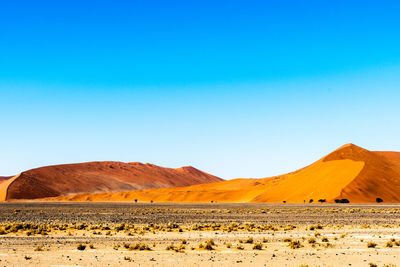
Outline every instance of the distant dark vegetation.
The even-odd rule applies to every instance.
[[[349,203],[351,202],[347,199],[335,199],[335,203]]]

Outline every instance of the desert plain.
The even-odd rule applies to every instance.
[[[400,204],[336,204],[314,203],[309,204],[213,203],[165,203],[103,202],[5,202],[0,205],[0,266],[114,266],[119,265],[142,266],[337,266],[396,266],[400,261]]]

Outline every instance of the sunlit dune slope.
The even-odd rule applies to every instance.
[[[151,164],[112,162],[88,162],[90,163],[70,164],[50,166],[30,170],[23,172],[17,176],[0,184],[0,191],[2,192],[0,200],[21,199],[33,199],[80,193],[117,192],[152,188],[173,187],[222,181],[222,179],[206,173],[192,167],[185,167],[174,169],[161,167]]]
[[[81,194],[56,198],[51,200],[90,201],[131,201],[135,199],[142,201],[173,202],[266,202],[272,203],[285,201],[289,203],[302,203],[311,199],[315,201],[322,199],[331,202],[338,198],[346,198],[353,202],[375,202],[378,196],[386,202],[400,202],[400,153],[394,152],[372,152],[349,143],[311,165],[295,172],[280,176],[261,179],[238,179],[214,183],[175,188],[154,189],[108,194]]]

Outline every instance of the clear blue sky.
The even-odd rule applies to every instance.
[[[247,177],[266,177],[292,171],[309,164],[345,143],[351,142],[372,150],[400,150],[400,2],[396,1],[106,1],[6,1],[0,3],[0,175],[10,175],[34,167],[53,164],[100,160],[134,161],[149,162],[168,167],[191,165],[224,178]]]

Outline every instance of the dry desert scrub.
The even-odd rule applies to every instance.
[[[77,249],[82,251],[86,249],[86,245],[80,244],[78,244],[77,247]]]
[[[132,245],[129,245],[129,246],[128,250],[135,251],[151,251],[151,249],[147,244],[141,243],[136,243]]]
[[[253,250],[262,250],[263,246],[261,243],[255,243],[253,247]]]
[[[290,241],[288,245],[291,249],[297,249],[303,247],[300,241],[298,240],[294,240],[296,241]]]
[[[316,239],[311,237],[312,238],[310,238],[306,241],[310,244],[315,244],[316,243]]]

